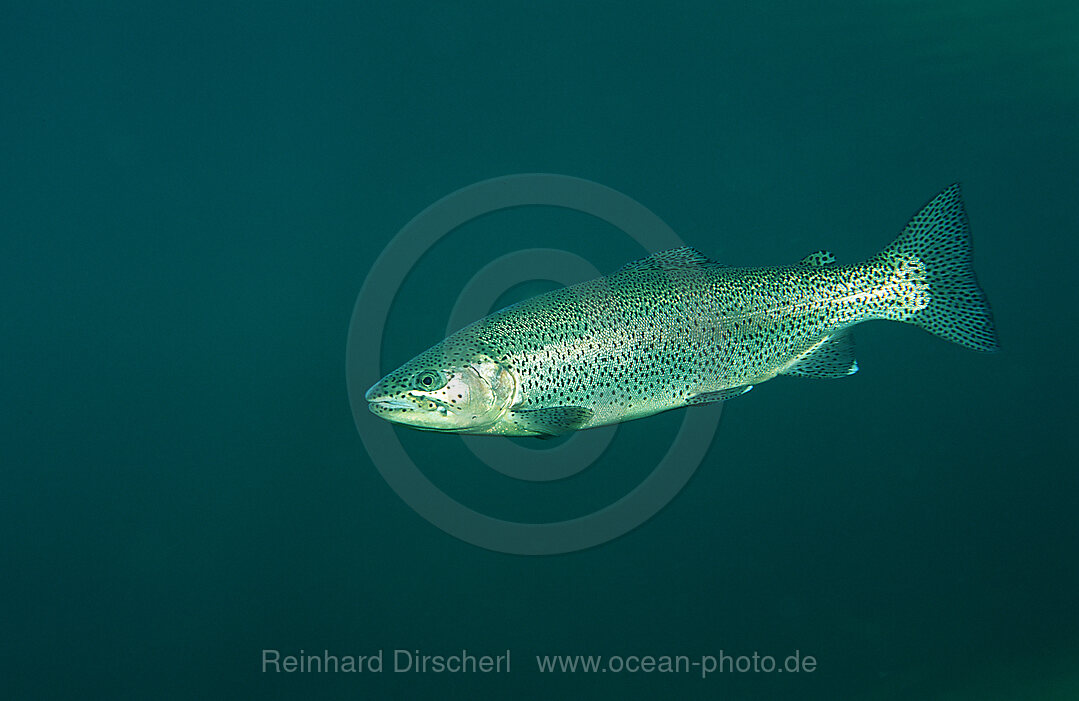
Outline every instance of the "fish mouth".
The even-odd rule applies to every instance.
[[[379,414],[383,412],[390,412],[404,410],[415,410],[418,408],[414,402],[408,399],[399,397],[389,396],[385,394],[380,386],[381,383],[377,383],[365,392],[365,399],[369,404],[369,410],[374,413]]]
[[[368,399],[369,407],[373,412],[376,408],[383,409],[417,409],[414,403],[407,400],[395,398],[374,398]]]
[[[370,411],[385,418],[393,419],[393,415],[410,414],[418,414],[424,411],[418,403],[417,398],[413,397],[390,396],[372,391],[376,388],[372,388],[365,396]]]
[[[378,385],[366,391],[365,398],[368,402],[370,411],[378,415],[391,414],[385,418],[393,419],[392,414],[400,413],[409,413],[418,416],[430,413],[437,413],[444,417],[450,414],[458,414],[458,409],[437,398],[415,392],[409,392],[409,397],[387,396],[375,391]],[[433,410],[421,405],[425,403],[430,403],[434,405]]]

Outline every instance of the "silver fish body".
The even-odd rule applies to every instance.
[[[366,393],[371,411],[386,419],[421,429],[459,433],[541,437],[630,420],[685,406],[730,399],[779,374],[838,378],[858,371],[849,327],[875,318],[913,323],[943,337],[977,350],[990,351],[998,348],[992,314],[972,269],[970,237],[958,185],[953,185],[928,204],[890,247],[863,263],[837,266],[831,253],[818,252],[791,266],[736,269],[711,262],[693,248],[674,249],[628,264],[614,274],[530,298],[487,316],[452,335],[380,380]]]

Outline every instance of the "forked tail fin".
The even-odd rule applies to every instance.
[[[903,276],[916,275],[924,288],[923,302],[905,310],[897,319],[915,324],[938,336],[979,351],[995,351],[999,349],[992,312],[987,299],[978,282],[973,267],[971,237],[963,204],[959,184],[953,184],[938,195],[911,219],[901,235],[874,259],[887,265]]]

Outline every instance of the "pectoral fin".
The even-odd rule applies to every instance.
[[[528,431],[533,431],[541,437],[552,437],[579,429],[589,421],[593,414],[592,410],[584,407],[574,406],[558,406],[538,409],[522,409],[514,410],[509,413],[509,420]]]

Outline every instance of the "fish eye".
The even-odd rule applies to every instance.
[[[434,370],[424,370],[417,374],[414,379],[416,386],[421,389],[428,390],[436,390],[442,388],[446,383],[446,379],[438,372]]]

